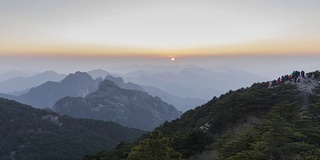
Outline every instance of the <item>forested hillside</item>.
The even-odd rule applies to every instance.
[[[34,108],[30,106],[24,105],[17,102],[0,98],[0,159],[3,160],[11,159],[28,160],[45,160],[79,159],[87,154],[93,154],[103,149],[111,149],[121,142],[131,142],[135,140],[145,132],[135,129],[127,128],[115,123],[86,119],[78,119],[65,116],[61,116],[56,113]]]
[[[150,149],[138,150],[141,154],[137,154],[137,148],[148,148],[146,141],[152,143],[159,142],[163,138],[167,138],[170,143],[166,146],[171,148],[181,155],[171,159],[278,159],[316,159],[320,157],[320,121],[319,117],[320,113],[320,107],[319,98],[320,88],[313,85],[318,83],[318,81],[319,72],[314,72],[315,79],[302,79],[300,83],[282,83],[268,89],[268,83],[257,83],[248,88],[244,88],[221,95],[219,98],[215,97],[207,103],[183,114],[180,118],[169,123],[168,122],[157,128],[155,132],[162,132],[164,136],[155,140],[151,136],[140,139],[140,143],[118,146],[116,150],[100,152],[97,156],[87,156],[86,159],[95,159],[103,157],[109,159],[124,159],[128,158],[144,159],[143,157],[151,153]],[[312,84],[313,89],[310,93],[303,89],[304,87]],[[123,156],[123,152],[128,153],[126,158]],[[166,151],[164,155],[168,155],[169,150]]]

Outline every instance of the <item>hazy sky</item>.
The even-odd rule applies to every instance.
[[[189,56],[189,60],[181,64],[192,63],[192,59],[197,59],[201,65],[201,58],[206,59],[215,55],[271,55],[276,56],[280,54],[288,56],[295,55],[301,56],[308,55],[318,55],[320,51],[320,0],[314,0],[172,0],[0,0],[0,56],[2,63],[2,70],[14,69],[13,64],[28,65],[22,68],[35,68],[35,61],[44,66],[51,64],[52,69],[55,63],[60,69],[64,66],[69,69],[66,63],[75,61],[79,64],[88,60],[89,64],[84,63],[82,67],[86,66],[97,67],[102,61],[101,57],[108,59],[107,63],[117,63],[128,64],[132,62],[140,63],[152,61],[170,63],[166,61],[171,57],[176,57],[176,63]]]
[[[0,0],[0,32],[1,54],[45,54],[49,53],[62,54],[106,54],[123,53],[130,54],[130,50],[134,54],[154,52],[160,54],[174,54],[181,50],[185,53],[189,53],[204,52],[213,54],[245,52],[284,53],[318,53],[320,38],[320,1],[314,0],[219,0],[95,0]]]

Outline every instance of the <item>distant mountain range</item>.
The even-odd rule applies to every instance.
[[[66,77],[60,82],[55,82],[49,81],[37,86],[18,92],[12,92],[9,94],[4,94],[0,93],[0,97],[2,97],[18,101],[22,103],[28,104],[38,108],[48,107],[52,107],[56,101],[66,96],[77,97],[84,97],[88,94],[96,90],[100,81],[102,81],[102,76],[106,75],[105,78],[116,83],[119,87],[125,89],[145,91],[149,93],[150,95],[160,97],[163,101],[173,105],[180,111],[185,111],[199,105],[203,104],[206,100],[198,98],[182,98],[169,93],[157,88],[150,86],[141,86],[134,83],[130,82],[125,83],[121,77],[117,77],[111,76],[109,72],[99,69],[87,72],[89,73],[76,72],[75,74],[71,74]],[[19,82],[13,81],[11,82],[7,81],[11,85]],[[89,77],[89,76],[93,76],[97,79],[95,80]],[[31,80],[32,82],[32,78],[26,79],[26,81]],[[49,71],[44,73],[50,73]],[[40,76],[34,76],[35,78]]]
[[[9,71],[11,72],[7,72],[0,74],[0,82],[2,82],[12,78],[19,77],[30,77],[35,75],[39,73],[27,73],[19,71]]]
[[[167,71],[155,71],[141,70],[128,73],[122,77],[126,80],[140,85],[147,86],[151,86],[157,88],[159,88],[164,91],[179,97],[187,97],[205,99],[209,100],[213,96],[217,96],[231,89],[235,89],[248,86],[256,81],[265,81],[265,78],[257,75],[240,70],[236,70],[232,69],[219,72],[215,72],[211,71],[198,67],[187,67],[185,68],[180,68],[179,70]]]
[[[38,109],[9,100],[0,98],[0,160],[16,159],[49,160],[59,159],[60,160],[77,160],[88,154],[93,154],[103,149],[110,149],[122,142],[132,142],[146,132],[140,130],[127,128],[115,123],[86,119],[78,119],[60,115],[56,113],[44,110]]]
[[[186,97],[182,98],[169,93],[157,88],[149,86],[142,86],[143,90],[144,90],[150,94],[150,95],[159,97],[164,101],[169,104],[171,104],[176,107],[179,111],[183,111],[184,112],[190,109],[192,109],[205,103],[207,100],[202,99],[198,98],[192,98]]]
[[[63,93],[65,89],[64,87],[60,87],[56,88],[54,85],[60,82],[48,82],[39,86],[30,86],[35,88],[31,91],[28,89],[17,92],[11,92],[10,95],[0,93],[0,96],[7,98],[16,100],[20,102],[32,105],[36,107],[52,107],[56,101],[65,96],[71,96],[75,97],[79,96],[83,97],[96,89],[99,83],[104,77],[116,83],[120,88],[136,90],[142,90],[148,92],[150,95],[159,97],[164,101],[175,106],[178,110],[183,111],[193,108],[202,104],[214,95],[218,95],[233,88],[246,87],[254,81],[265,80],[264,78],[244,71],[227,68],[220,69],[220,72],[215,72],[194,66],[181,67],[177,66],[161,67],[149,66],[151,67],[142,67],[138,70],[123,75],[127,82],[126,84],[122,78],[116,78],[114,75],[110,76],[111,73],[101,69],[93,70],[86,72],[92,77],[101,79],[96,83],[95,81],[95,87],[88,92],[84,91],[86,94],[77,93],[67,94]],[[22,82],[18,82],[14,79],[3,82],[7,87],[14,86],[19,86],[19,84],[30,83],[27,81],[35,81],[31,78],[25,79],[20,79]],[[45,90],[51,92],[53,86],[55,93],[44,93]],[[169,69],[173,71],[164,71]],[[49,72],[43,72],[48,74]],[[39,77],[39,75],[33,77]],[[51,78],[50,81],[54,81]],[[144,68],[147,70],[142,70]]]
[[[4,81],[0,82],[0,93],[6,93],[20,91],[26,90],[31,88],[42,84],[48,81],[59,81],[66,77],[67,76],[63,74],[59,74],[53,71],[45,71],[45,72],[31,76],[32,77],[25,77],[19,76],[8,79]],[[22,73],[20,73],[23,75],[26,75]]]
[[[168,104],[164,102],[158,97],[154,97],[143,91],[125,89],[121,88],[113,82],[107,79],[102,81],[96,91],[88,95],[84,98],[78,97],[77,98],[71,97],[66,97],[60,100],[54,105],[53,110],[61,114],[71,115],[69,116],[88,118],[97,119],[107,121],[113,121],[121,124],[126,126],[140,129],[145,130],[151,130],[158,126],[166,121],[170,121],[179,117],[181,113],[173,106]]]
[[[70,74],[66,77],[60,82],[53,82],[49,81],[39,86],[30,89],[30,91],[26,93],[19,96],[6,95],[2,94],[2,97],[15,100],[19,102],[27,104],[32,106],[38,108],[52,107],[55,103],[57,101],[62,98],[67,96],[78,97],[78,96],[83,97],[96,90],[102,78],[98,78],[94,80],[90,75],[84,72],[77,72],[73,74]]]
[[[111,73],[101,69],[95,69],[93,70],[85,72],[87,73],[94,79],[99,78],[99,77],[103,78],[109,75],[113,75]]]

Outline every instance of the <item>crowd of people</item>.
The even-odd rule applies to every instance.
[[[294,70],[292,73],[285,75],[282,76],[277,79],[272,80],[274,81],[269,81],[269,88],[273,87],[279,84],[288,82],[289,84],[289,82],[300,83],[301,78],[302,79],[309,78],[314,78],[314,74],[310,74],[306,75],[305,71],[302,70],[301,72],[299,71]]]

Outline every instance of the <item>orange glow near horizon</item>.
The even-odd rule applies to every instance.
[[[119,46],[115,47],[111,46],[101,46],[79,45],[37,45],[26,44],[22,45],[18,44],[4,47],[1,48],[0,55],[3,56],[19,56],[42,57],[50,56],[61,57],[67,56],[86,57],[157,57],[161,58],[180,57],[209,56],[222,56],[245,55],[307,55],[305,54],[316,55],[320,53],[320,47],[318,41],[311,41],[301,42],[297,41],[285,42],[278,42],[274,41],[272,42],[259,42],[243,44],[212,46],[203,46],[190,48],[172,49],[151,48],[135,47],[123,47]]]
[[[72,56],[81,57],[140,57],[161,58],[207,56],[270,55],[316,55],[320,53],[320,36],[319,32],[320,24],[317,20],[320,16],[320,1],[285,1],[277,2],[265,0],[257,1],[248,0],[227,2],[228,1],[204,1],[200,3],[196,0],[184,1],[132,1],[128,0],[122,1],[93,1],[78,0],[76,1],[52,1],[48,2],[34,1],[23,3],[12,1],[0,1],[0,56],[15,57],[68,57]]]
[[[27,3],[5,2],[0,2],[0,27],[0,56],[55,57],[73,56],[80,57],[144,57],[159,58],[209,56],[266,55],[315,55],[320,54],[320,23],[316,20],[320,18],[320,1],[295,1],[288,3],[287,1],[277,2],[265,0],[257,1],[248,0],[242,1],[205,1],[201,2],[193,0],[187,1],[129,1],[88,1],[84,0],[70,1],[52,1],[44,3],[38,0]]]

